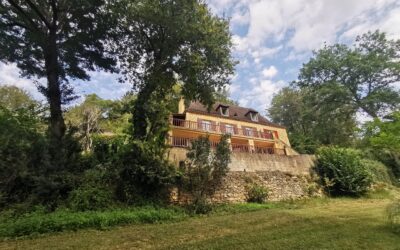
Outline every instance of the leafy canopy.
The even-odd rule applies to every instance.
[[[163,1],[157,0],[140,0],[135,2],[129,1],[123,1],[119,12],[123,14],[119,20],[120,27],[126,35],[121,37],[117,44],[124,74],[138,92],[138,98],[136,102],[133,117],[135,138],[145,139],[149,124],[144,122],[156,123],[149,114],[146,104],[150,99],[155,102],[164,101],[166,96],[171,94],[174,85],[178,82],[182,84],[182,94],[189,100],[197,99],[208,105],[212,104],[214,100],[213,94],[215,90],[226,85],[233,71],[233,61],[231,55],[231,49],[232,45],[228,22],[225,20],[213,15],[202,1],[194,0]]]
[[[391,40],[387,39],[385,34],[375,30],[375,32],[369,32],[356,38],[356,42],[353,47],[341,44],[326,46],[320,50],[316,51],[310,61],[303,65],[296,84],[301,87],[311,86],[314,89],[328,85],[334,85],[339,95],[337,100],[352,105],[355,109],[360,110],[372,117],[384,116],[388,112],[398,107],[400,100],[400,92],[394,89],[393,84],[400,81],[400,40]]]

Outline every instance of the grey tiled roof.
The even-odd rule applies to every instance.
[[[215,103],[212,107],[210,111],[208,111],[206,106],[205,106],[199,102],[191,102],[188,108],[186,108],[185,112],[189,112],[210,115],[230,119],[243,121],[275,127],[284,128],[283,126],[270,122],[268,119],[259,114],[258,115],[258,122],[252,121],[248,113],[251,112],[260,113],[255,110],[251,108],[247,108],[234,105],[219,103]],[[229,108],[229,116],[223,116],[218,108],[221,105]]]

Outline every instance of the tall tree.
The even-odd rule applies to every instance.
[[[150,123],[155,122],[151,115],[153,107],[147,104],[152,100],[156,103],[164,100],[166,96],[170,95],[176,82],[182,82],[182,94],[189,100],[197,99],[206,104],[210,104],[214,101],[213,92],[227,84],[232,73],[234,63],[231,56],[231,50],[232,44],[228,21],[212,15],[206,5],[201,0],[140,0],[133,2],[127,0],[123,5],[123,15],[120,19],[119,23],[127,35],[119,40],[118,46],[122,51],[120,52],[122,65],[127,77],[132,83],[138,94],[133,116],[134,137],[138,139],[145,139],[149,132]]]
[[[37,105],[37,103],[26,91],[15,86],[9,86],[5,85],[7,86],[0,86],[0,106],[1,106],[8,109],[8,110],[13,111],[20,109],[27,109],[32,107],[33,106]]]
[[[7,63],[16,63],[23,77],[46,77],[48,86],[39,86],[39,90],[47,97],[50,108],[50,133],[53,139],[54,148],[59,147],[66,129],[62,112],[62,104],[68,101],[71,97],[71,88],[68,83],[68,79],[77,79],[90,80],[86,70],[102,69],[107,70],[114,70],[115,61],[111,55],[106,52],[105,40],[110,34],[110,26],[114,25],[107,12],[105,0],[89,0],[85,1],[73,0],[0,0],[0,61]]]
[[[288,87],[281,90],[272,100],[271,105],[267,111],[273,121],[283,125],[287,128],[293,147],[302,153],[314,153],[317,146],[321,144],[326,145],[347,145],[351,144],[354,137],[356,127],[355,114],[356,112],[351,104],[342,99],[342,89],[336,84],[327,84],[317,90],[308,88],[298,89]]]
[[[341,99],[347,103],[351,103],[355,108],[366,113],[373,118],[385,115],[399,105],[400,101],[400,93],[393,88],[393,84],[400,81],[400,40],[391,40],[387,39],[385,33],[374,31],[357,37],[355,45],[352,47],[341,44],[337,44],[330,46],[326,46],[313,54],[315,55],[301,68],[297,85],[301,87],[309,86],[317,88],[322,86],[335,84],[341,95]]]

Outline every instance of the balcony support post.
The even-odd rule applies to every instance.
[[[250,153],[255,152],[254,141],[250,139],[248,141],[249,147],[249,151]]]

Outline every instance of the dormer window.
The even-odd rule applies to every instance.
[[[250,117],[252,121],[257,122],[258,122],[258,113],[254,112],[250,112]]]
[[[219,110],[221,115],[224,116],[228,117],[229,115],[229,106],[221,105],[219,105]]]
[[[222,107],[221,105],[220,112],[221,110],[221,115],[225,116],[229,116],[229,111],[228,107]]]

